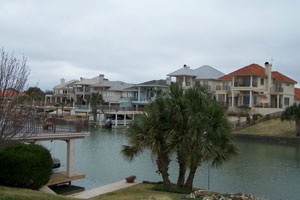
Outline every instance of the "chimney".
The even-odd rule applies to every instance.
[[[266,88],[267,86],[267,91],[270,92],[272,84],[272,64],[268,62],[265,62],[265,74],[267,77],[267,81]]]
[[[104,82],[104,74],[99,74],[99,82]]]
[[[184,63],[183,68],[191,69],[190,68],[190,67],[185,64]]]
[[[60,82],[61,85],[65,84],[65,79],[63,77]]]

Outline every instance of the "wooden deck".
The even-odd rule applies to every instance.
[[[49,186],[59,184],[65,183],[76,180],[85,178],[85,175],[84,174],[80,174],[76,173],[71,177],[67,177],[67,175],[65,171],[61,171],[63,172],[58,172],[51,175],[49,182],[48,181],[47,186]]]

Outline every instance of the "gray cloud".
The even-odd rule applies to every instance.
[[[254,63],[262,65],[265,61],[273,59],[273,69],[281,72],[298,81],[300,72],[299,63],[300,42],[298,37],[300,32],[298,20],[300,16],[298,10],[300,2],[296,1],[233,1],[200,1],[196,0],[182,1],[177,0],[161,1],[156,0],[88,1],[20,1],[2,0],[0,4],[0,45],[10,52],[14,51],[17,56],[23,54],[28,57],[28,63],[31,67],[30,84],[39,83],[40,88],[49,89],[59,83],[59,78],[76,79],[80,77],[93,77],[103,72],[110,80],[121,80],[133,83],[141,82],[153,79],[165,78],[167,74],[179,68],[185,63],[193,67],[209,64],[226,73],[230,72],[244,66]]]

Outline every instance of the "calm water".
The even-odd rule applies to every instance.
[[[255,142],[235,141],[240,150],[240,154],[235,158],[221,168],[210,170],[210,189],[215,191],[224,192],[235,192],[252,193],[259,197],[263,197],[267,199],[289,199],[291,200],[300,199],[300,191],[299,187],[300,179],[300,146],[294,145],[271,144],[267,143]],[[72,182],[76,185],[84,186],[88,189],[118,181],[119,181],[130,175],[136,175],[138,180],[160,181],[161,177],[156,172],[154,161],[149,152],[145,152],[138,157],[132,162],[125,160],[120,153],[121,145],[128,144],[123,130],[92,129],[90,136],[84,139],[77,139],[75,145],[75,172],[87,174],[85,179]],[[62,141],[56,141],[51,143],[47,142],[43,143],[50,151],[54,157],[58,157],[65,166],[67,144]],[[194,182],[195,187],[208,188],[208,166],[204,165],[198,169]],[[176,162],[172,162],[170,166],[170,177],[173,182],[176,182],[178,171]]]

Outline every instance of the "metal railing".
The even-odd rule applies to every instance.
[[[285,90],[281,87],[272,87],[271,90],[271,92],[276,93],[283,93],[284,91]]]

